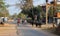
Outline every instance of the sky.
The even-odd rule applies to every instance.
[[[17,6],[9,6],[11,7],[7,8],[11,16],[12,15],[16,13],[19,14],[21,10],[18,10],[20,9],[15,7]],[[46,4],[45,0],[37,0],[39,1],[35,0],[33,2],[34,7],[35,6],[39,5],[44,4],[42,5]],[[17,0],[5,0],[5,4],[7,4],[12,5],[17,3],[19,1]],[[49,0],[49,2],[51,1],[53,0]]]

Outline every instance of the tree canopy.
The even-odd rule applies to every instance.
[[[28,17],[31,17],[34,20],[34,16],[37,15],[38,20],[40,19],[40,13],[44,12],[42,11],[42,6],[37,6],[37,7],[34,7],[30,9],[22,9],[21,13],[19,13],[18,17],[21,16],[22,14],[28,15]],[[23,13],[21,14],[21,13]]]
[[[4,0],[0,0],[0,17],[10,16],[9,15],[9,13],[5,5]]]

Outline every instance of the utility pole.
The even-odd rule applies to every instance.
[[[53,9],[53,15],[56,13],[56,12],[57,0],[54,0]],[[53,27],[56,27],[54,26],[56,17],[53,16],[53,19],[54,19],[53,22]]]
[[[50,5],[48,4],[48,0],[46,0],[46,26],[48,23],[48,10]],[[54,5],[54,9],[56,9],[56,1],[58,0],[53,0],[54,2],[53,7]]]
[[[46,0],[46,26],[48,23],[48,0]]]

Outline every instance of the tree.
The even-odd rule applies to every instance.
[[[22,13],[20,13],[16,16],[18,16],[18,18],[26,19],[26,15]]]
[[[5,11],[5,16],[8,17],[10,16],[8,10]]]
[[[52,17],[53,17],[53,7],[51,6],[49,10],[49,16]]]
[[[37,20],[41,19],[40,18],[40,13],[44,12],[42,11],[42,7],[40,6],[36,6],[38,7],[34,7],[30,9],[26,10],[24,8],[24,11],[23,9],[21,13],[27,14],[29,18],[30,16],[32,19],[33,20],[34,20],[34,16],[37,15],[38,17],[37,16],[38,19]],[[42,14],[41,15],[42,17]]]
[[[0,11],[0,17],[4,16],[3,15]]]
[[[1,17],[5,17],[9,16],[9,13],[5,5],[4,0],[0,0],[0,12],[1,16],[0,14]]]
[[[12,15],[12,18],[17,18],[17,13],[16,13]]]
[[[5,9],[6,9],[5,5],[4,0],[0,0],[0,11],[4,10]]]
[[[33,6],[33,0],[18,0],[20,1],[16,3],[16,7],[17,7],[23,10],[22,12],[25,12],[23,11],[28,10],[32,8]],[[20,3],[19,4],[19,2],[20,2]],[[8,6],[9,8],[9,5]],[[14,5],[13,4],[13,6],[14,6]]]

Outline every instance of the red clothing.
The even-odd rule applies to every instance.
[[[18,18],[17,23],[20,23],[20,19],[19,20]]]

